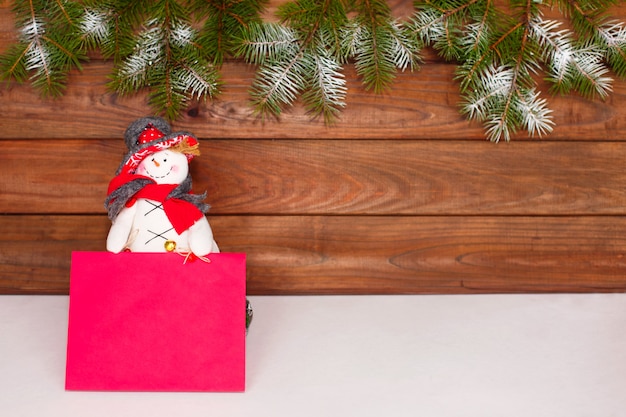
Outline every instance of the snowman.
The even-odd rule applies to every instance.
[[[125,251],[138,252],[175,252],[187,256],[203,258],[210,253],[220,252],[214,240],[212,230],[205,216],[209,206],[203,202],[205,195],[192,194],[189,164],[193,157],[199,155],[198,142],[191,134],[184,132],[172,133],[169,125],[163,118],[147,117],[136,120],[130,125],[124,134],[128,152],[110,183],[105,205],[112,223],[106,242],[107,250],[114,253]]]

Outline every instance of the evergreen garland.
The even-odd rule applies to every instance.
[[[257,74],[250,91],[253,107],[262,117],[277,116],[299,98],[313,117],[320,117],[332,124],[341,114],[347,92],[343,71],[345,66],[353,64],[366,89],[378,94],[391,88],[397,71],[420,69],[422,49],[432,47],[443,59],[454,62],[461,95],[461,111],[471,120],[482,122],[490,141],[509,140],[516,130],[526,130],[532,137],[551,133],[554,123],[545,99],[540,96],[535,80],[542,75],[551,84],[550,94],[578,93],[586,97],[606,98],[612,87],[611,71],[619,77],[626,77],[626,25],[608,16],[608,10],[619,0],[508,0],[508,4],[494,4],[493,0],[415,0],[415,12],[401,20],[393,18],[386,0],[289,0],[277,8],[278,22],[262,21],[267,0],[13,0],[19,40],[0,56],[0,79],[31,82],[45,97],[62,95],[70,69],[81,69],[89,51],[96,50],[115,63],[109,89],[120,94],[132,94],[147,89],[154,110],[172,120],[178,118],[190,101],[215,97],[220,92],[220,68],[226,58],[238,58],[257,66]],[[544,10],[557,8],[571,29],[562,28],[562,22],[544,18]]]

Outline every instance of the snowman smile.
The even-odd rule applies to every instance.
[[[152,174],[148,169],[145,170],[146,174],[150,177],[154,179],[161,179],[166,177],[172,172],[172,168],[174,167],[170,167],[170,168],[165,174],[160,176]]]
[[[186,155],[182,153],[165,150],[157,152],[150,157],[143,160],[138,167],[137,172],[139,175],[143,175],[153,180],[158,184],[179,184],[184,181],[188,174],[188,160]]]

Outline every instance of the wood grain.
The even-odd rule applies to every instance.
[[[196,192],[208,191],[210,220],[222,250],[248,254],[248,289],[250,294],[459,294],[521,292],[622,292],[626,290],[626,170],[626,105],[626,81],[617,81],[607,101],[581,99],[577,96],[547,97],[557,125],[550,137],[537,141],[519,133],[511,143],[486,143],[481,126],[466,121],[458,112],[459,95],[452,64],[445,64],[430,52],[428,63],[415,73],[399,73],[391,91],[380,96],[364,90],[352,66],[347,65],[348,106],[334,127],[310,119],[299,104],[287,110],[279,120],[260,121],[251,114],[248,92],[255,69],[238,61],[225,63],[223,95],[211,102],[194,105],[173,128],[190,131],[201,138],[202,155],[191,164]],[[72,72],[65,97],[43,102],[29,85],[0,86],[0,164],[3,168],[0,184],[0,293],[67,294],[72,250],[102,250],[109,225],[103,206],[107,185],[125,152],[121,136],[131,120],[151,113],[144,94],[124,98],[106,91],[106,78],[113,64],[94,58],[82,73]],[[0,53],[15,37],[7,2],[0,4]],[[393,1],[394,14],[404,16],[412,7],[412,1]],[[620,6],[614,16],[626,16],[626,7]]]
[[[305,140],[283,141],[246,140],[201,140],[202,155],[191,162],[196,193],[207,191],[213,214],[274,214],[469,215],[608,215],[623,215],[626,210],[626,171],[622,168],[626,157],[626,142],[538,142],[495,145],[487,142],[441,141],[369,141]],[[121,140],[39,140],[4,142],[0,158],[5,173],[0,179],[0,213],[83,213],[102,214],[108,184],[121,160],[125,150]],[[28,160],[23,154],[28,148]]]
[[[626,290],[626,262],[624,258],[626,217],[589,217],[360,216],[211,216],[210,221],[222,251],[246,252],[248,261],[248,294],[321,294],[448,293],[453,294],[520,292],[598,292]],[[0,223],[3,232],[0,242],[0,293],[67,293],[71,250],[102,250],[109,223],[105,216],[66,216],[1,216]]]
[[[270,119],[264,121],[253,115],[248,92],[254,77],[254,68],[241,63],[226,63],[223,69],[225,87],[217,100],[192,105],[184,116],[174,124],[175,128],[190,131],[203,138],[262,139],[300,138],[318,139],[460,139],[485,140],[484,131],[479,124],[467,121],[459,111],[460,98],[453,65],[435,63],[423,66],[419,72],[398,74],[390,93],[378,95],[364,90],[352,67],[348,67],[345,73],[349,91],[341,118],[336,124],[329,126],[318,120],[312,120],[299,104],[287,109],[278,120]],[[12,85],[0,89],[0,106],[3,110],[0,128],[4,139],[112,138],[121,136],[126,128],[134,119],[154,113],[147,104],[146,94],[121,97],[106,90],[106,81],[112,65],[94,60],[83,73],[72,73],[64,97],[53,100],[42,100],[29,85]],[[585,99],[576,95],[560,96],[545,95],[554,114],[555,129],[549,136],[549,140],[567,140],[573,138],[589,140],[624,140],[626,136],[626,108],[615,104],[626,101],[626,81],[615,81],[613,91],[606,101]],[[514,140],[531,140],[524,131],[514,135]]]

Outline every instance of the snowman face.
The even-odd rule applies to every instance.
[[[187,157],[183,153],[167,150],[163,150],[155,153],[145,158],[138,166],[136,173],[154,179],[157,184],[179,184],[187,177],[189,169]]]

